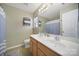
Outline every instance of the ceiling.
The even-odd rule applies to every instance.
[[[34,13],[38,8],[41,4],[42,3],[6,3],[6,5],[12,6],[23,10],[29,13]]]
[[[39,15],[46,18],[51,19],[55,19],[60,17],[60,9],[63,7],[61,6],[65,4],[59,3],[48,3],[48,9],[42,13],[40,11]],[[41,5],[42,7],[42,3],[6,3],[6,5],[12,6],[23,10],[27,12],[32,14],[40,8]]]

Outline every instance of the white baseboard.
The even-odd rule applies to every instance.
[[[19,47],[23,45],[24,44],[18,44],[18,45],[7,48],[6,50],[8,50]]]

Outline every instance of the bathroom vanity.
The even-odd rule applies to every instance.
[[[36,40],[32,37],[30,37],[31,41],[31,51],[33,56],[53,56],[51,55],[55,56],[59,56],[60,54],[57,53],[46,46],[40,42]]]
[[[74,39],[69,37],[58,36],[58,38],[55,37],[57,36],[53,35],[48,37],[44,35],[41,35],[37,34],[35,35],[31,35],[30,38],[31,42],[30,40],[30,46],[31,52],[33,56],[78,56],[79,54],[79,50],[78,52],[79,46],[79,44],[72,41],[72,42],[64,39]],[[57,38],[59,40],[56,40]]]

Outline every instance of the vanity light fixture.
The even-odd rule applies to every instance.
[[[41,8],[40,7],[39,12],[43,10],[46,6],[46,4],[43,4]]]
[[[42,6],[38,11],[42,13],[48,9],[48,4],[43,4]]]

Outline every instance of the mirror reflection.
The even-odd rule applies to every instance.
[[[37,20],[42,22],[40,24],[42,25],[38,27],[39,29],[38,30],[39,32],[37,33],[44,33],[58,35],[70,37],[73,37],[78,38],[79,34],[79,28],[78,13],[78,4],[72,3],[50,3],[46,4],[47,3],[43,4],[42,5],[38,10],[36,17],[39,18]]]

